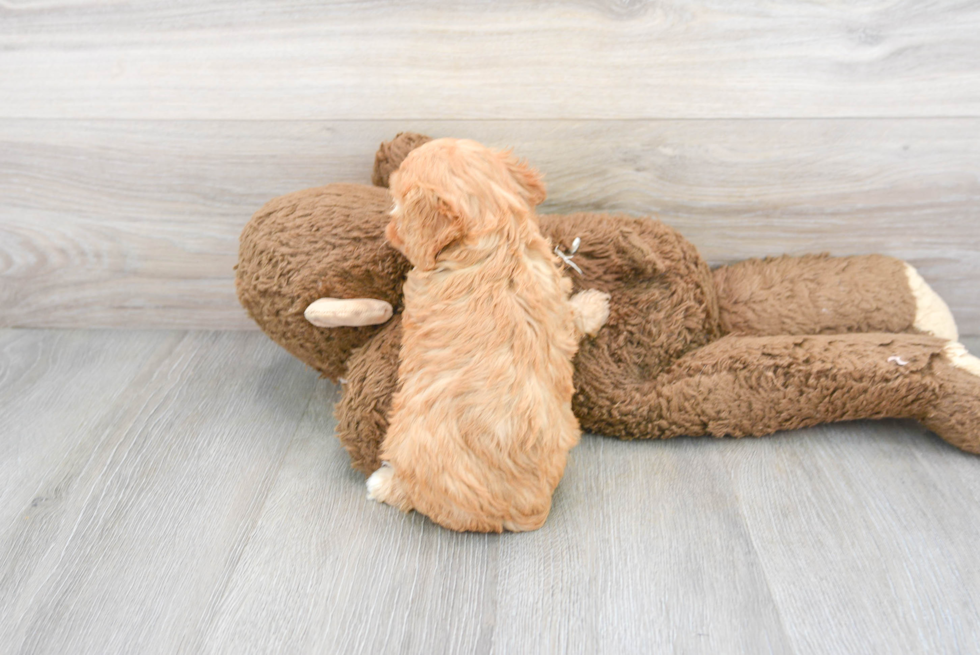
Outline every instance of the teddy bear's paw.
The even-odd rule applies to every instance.
[[[610,294],[594,289],[590,289],[578,293],[569,300],[572,305],[577,329],[584,334],[595,336],[608,320],[610,312],[609,308]]]
[[[929,286],[913,266],[905,262],[907,280],[916,305],[916,312],[913,327],[928,334],[955,342],[958,338],[958,330],[951,312],[943,299],[934,291]]]
[[[392,467],[386,463],[382,463],[384,464],[371,475],[366,482],[368,493],[367,498],[379,502],[386,502],[390,494],[393,483],[393,477],[394,471]]]

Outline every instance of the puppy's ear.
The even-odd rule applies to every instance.
[[[406,212],[414,216],[412,242],[413,264],[421,270],[435,269],[437,256],[443,249],[464,236],[464,224],[462,216],[457,209],[431,189],[419,188],[412,191],[406,199]]]
[[[544,201],[546,197],[546,190],[540,173],[525,162],[517,159],[509,150],[503,154],[509,171],[521,189],[525,199],[532,208]]]

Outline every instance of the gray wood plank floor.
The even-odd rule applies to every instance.
[[[332,433],[332,407],[340,392],[255,332],[1,330],[0,352],[0,653],[338,652],[511,653],[522,652],[619,653],[897,653],[980,652],[980,458],[962,454],[911,422],[885,421],[825,426],[758,440],[678,439],[666,442],[624,442],[588,435],[574,452],[547,525],[533,534],[492,536],[449,533],[418,517],[366,501],[361,476],[353,472]]]

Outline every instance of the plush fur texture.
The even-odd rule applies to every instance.
[[[748,260],[714,270],[715,285],[718,291],[723,332],[759,335],[832,334],[859,332],[902,332],[908,330],[915,317],[916,303],[909,290],[908,277],[903,273],[908,265],[896,259],[879,255],[837,258],[826,255],[807,255],[800,257],[780,257]]]
[[[249,314],[270,337],[299,359],[333,380],[343,376],[352,352],[383,330],[383,326],[319,328],[309,323],[304,316],[305,309],[315,300],[325,297],[348,298],[366,297],[384,300],[392,304],[397,314],[402,304],[402,284],[411,264],[384,241],[383,233],[389,219],[391,202],[388,190],[356,184],[334,184],[329,186],[297,192],[271,200],[253,216],[242,232],[236,278],[238,298]]]
[[[573,409],[584,431],[624,438],[661,438],[679,435],[759,435],[827,421],[888,416],[915,418],[964,451],[980,452],[980,375],[973,374],[978,360],[915,327],[918,305],[903,261],[875,255],[840,258],[817,256],[746,261],[712,271],[682,236],[657,220],[600,214],[539,215],[542,234],[567,253],[578,236],[582,245],[573,260],[583,271],[565,270],[576,290],[596,288],[611,293],[609,320],[594,339],[583,342],[575,359]],[[368,475],[381,465],[378,456],[397,379],[398,350],[401,339],[401,287],[409,266],[401,254],[384,244],[383,233],[391,201],[385,190],[351,185],[330,185],[278,198],[259,211],[243,233],[238,284],[240,298],[264,331],[300,358],[330,377],[346,376],[343,398],[337,407],[337,432],[356,468]],[[301,315],[307,303],[322,297],[378,297],[395,305],[395,317],[384,326],[323,330],[306,324]],[[402,135],[387,151],[399,151],[426,141],[425,137]],[[384,158],[383,165],[393,171],[400,162]]]
[[[415,133],[400,133],[392,140],[381,144],[376,154],[372,177],[372,183],[379,187],[388,187],[390,176],[413,149],[431,140],[429,137]]]
[[[545,197],[538,174],[509,156],[468,140],[439,139],[413,150],[391,179],[394,208],[385,236],[414,264],[405,281],[398,391],[394,395],[389,425],[380,455],[385,465],[367,482],[371,497],[405,510],[415,509],[450,529],[489,532],[534,530],[543,524],[550,510],[552,494],[562,476],[569,450],[578,443],[581,430],[571,408],[573,361],[579,336],[569,294],[571,286],[561,277],[558,258],[540,233],[533,207]]]

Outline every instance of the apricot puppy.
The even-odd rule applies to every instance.
[[[468,140],[439,139],[413,150],[392,176],[390,187],[396,203],[385,236],[414,264],[404,286],[403,336],[400,357],[399,382],[381,455],[385,464],[368,479],[369,497],[406,510],[416,509],[444,527],[462,531],[498,532],[539,529],[549,514],[553,492],[563,474],[569,450],[579,442],[580,428],[571,408],[573,359],[583,333],[594,334],[608,318],[608,294],[588,290],[569,300],[571,282],[561,276],[558,259],[540,232],[534,208],[546,195],[539,174],[509,155]]]

